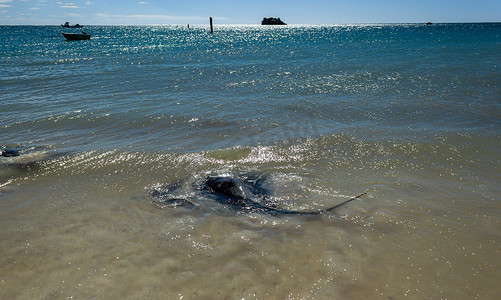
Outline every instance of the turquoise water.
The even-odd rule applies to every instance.
[[[388,139],[395,136],[404,137],[427,136],[446,131],[484,134],[499,133],[499,50],[499,24],[443,25],[307,26],[271,28],[248,26],[223,26],[212,36],[204,28],[148,27],[88,27],[93,36],[92,40],[83,42],[65,42],[58,27],[2,27],[1,67],[2,71],[2,143],[69,144],[73,146],[88,145],[89,149],[129,147],[153,148],[142,143],[154,141],[154,149],[182,148],[189,152],[254,143],[268,144],[288,140],[282,131],[296,129],[290,124],[314,122],[310,132],[290,136],[300,138],[345,132],[364,138]],[[108,135],[107,139],[89,138],[89,133],[98,132]],[[61,128],[70,133],[62,135]]]
[[[0,26],[0,147],[29,147],[22,157],[0,157],[0,199],[1,253],[0,290],[5,296],[27,298],[105,297],[264,298],[383,298],[492,298],[499,294],[500,207],[501,84],[501,24],[377,24],[369,25],[263,27],[259,26],[218,26],[211,36],[206,26],[86,26],[92,40],[65,42],[59,26]],[[309,210],[329,206],[366,191],[368,195],[327,216],[317,218],[240,215],[195,193],[191,185],[209,174],[238,174],[248,172],[269,174],[275,199],[286,209]],[[196,210],[158,209],[149,197],[149,191],[179,181],[184,185],[180,195],[196,203]]]

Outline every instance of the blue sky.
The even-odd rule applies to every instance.
[[[278,17],[290,24],[339,24],[362,23],[385,23],[458,22],[501,22],[501,0],[342,0],[255,0],[249,1],[227,0],[179,0],[175,1],[155,0],[134,1],[130,0],[64,0],[60,1],[44,0],[0,0],[0,25],[56,25],[66,22],[93,25],[104,25],[127,24],[137,25],[156,24],[207,24],[209,15],[213,17],[216,24],[259,24],[262,18],[268,16]]]

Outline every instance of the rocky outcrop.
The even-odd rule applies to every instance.
[[[263,18],[261,25],[288,25],[285,23],[279,18],[269,17],[271,18]]]

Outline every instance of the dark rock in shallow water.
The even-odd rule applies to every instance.
[[[11,148],[5,147],[7,148],[1,148],[1,156],[6,157],[14,157],[22,155],[20,154],[27,148],[21,148],[17,147],[15,148]]]
[[[263,18],[261,25],[288,25],[285,23],[279,18],[269,17],[271,18]]]
[[[0,148],[0,164],[11,168],[15,168],[34,167],[44,161],[48,161],[64,154],[55,150],[52,146],[33,146],[11,145],[2,145]]]
[[[4,157],[13,157],[24,156],[28,154],[32,154],[38,151],[46,151],[50,149],[48,146],[33,146],[13,145],[4,145],[0,147],[1,156]]]

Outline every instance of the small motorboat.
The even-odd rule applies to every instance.
[[[82,33],[62,33],[62,34],[68,41],[73,40],[89,40],[91,37],[91,35],[86,33],[85,31],[82,31]]]
[[[65,28],[82,28],[83,26],[79,24],[71,25],[70,26],[69,22],[65,22],[65,24],[60,25]]]

